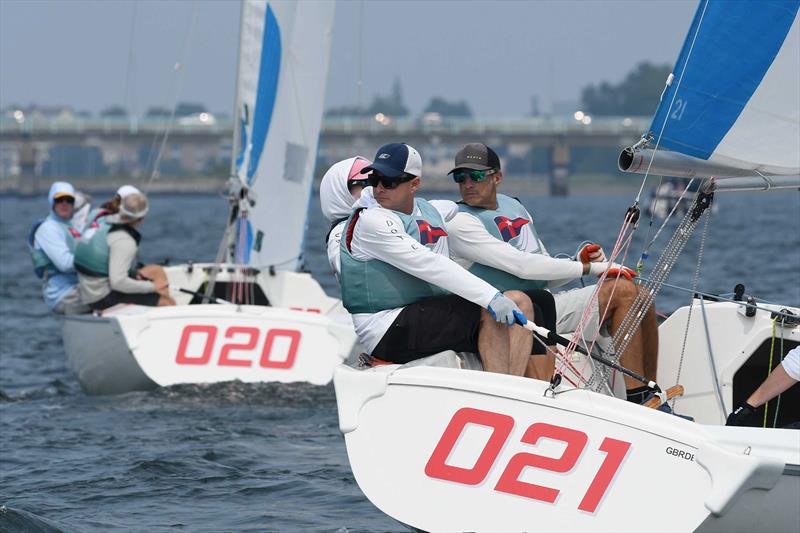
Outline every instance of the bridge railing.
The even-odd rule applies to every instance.
[[[381,121],[373,117],[328,117],[323,120],[322,135],[349,135],[394,134],[401,136],[405,134],[482,135],[513,135],[592,134],[640,135],[649,127],[650,117],[593,117],[590,123],[578,122],[573,117],[553,117],[483,118],[398,118],[382,117]],[[15,137],[22,135],[91,133],[110,134],[157,134],[165,131],[169,124],[167,117],[26,117],[19,121],[12,116],[0,116],[0,136]],[[233,127],[232,119],[226,117],[201,119],[196,116],[175,118],[170,131],[186,134],[211,135],[230,135]]]

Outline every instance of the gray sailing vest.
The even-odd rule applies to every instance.
[[[425,298],[449,294],[446,290],[415,277],[387,263],[374,259],[362,260],[351,256],[349,246],[355,226],[362,210],[358,209],[348,218],[344,229],[340,247],[341,271],[339,279],[341,287],[343,305],[351,313],[372,313],[405,306]],[[420,215],[409,215],[394,211],[403,223],[406,233],[432,250],[438,240],[447,236],[441,216],[437,210],[423,199],[415,199],[415,205],[420,211]]]
[[[532,220],[522,204],[517,200],[498,193],[497,198],[497,209],[492,210],[469,206],[462,203],[457,204],[460,211],[475,216],[492,236],[507,243],[524,252],[533,253],[541,253],[542,246]],[[547,281],[523,279],[504,271],[475,262],[468,270],[473,274],[489,283],[502,292],[509,290],[524,290],[542,288],[547,286]]]

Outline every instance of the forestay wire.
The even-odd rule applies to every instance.
[[[633,332],[638,328],[680,253],[691,235],[705,209],[698,209],[701,200],[709,206],[714,194],[699,194],[694,206],[687,214],[654,268],[653,281],[647,286],[641,287],[635,300],[615,334],[613,344],[614,352],[609,359],[616,363],[633,338]],[[641,197],[643,191],[667,124],[671,117],[671,112],[692,55],[696,41],[703,23],[704,16],[708,5],[707,0],[704,5],[681,72],[655,143],[654,148],[633,205],[628,210],[608,261],[615,262],[620,253],[625,259],[632,240],[632,236],[638,226],[639,208]],[[571,356],[579,339],[583,339],[583,331],[591,318],[591,311],[599,296],[599,290],[606,279],[608,273],[604,273],[600,278],[573,336],[573,340],[567,348],[565,358]],[[596,367],[587,385],[597,390],[608,387],[609,369]],[[638,141],[637,146],[649,143],[652,139],[652,132]],[[670,87],[675,75],[670,74],[664,92]],[[609,306],[606,306],[600,319],[600,324],[605,319]],[[590,343],[593,348],[599,335],[599,330]],[[660,230],[652,241],[646,244],[648,249],[659,235]],[[647,257],[643,250],[641,262]],[[669,216],[675,212],[674,207]],[[630,227],[630,235],[626,234]]]

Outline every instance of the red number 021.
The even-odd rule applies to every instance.
[[[514,425],[514,419],[507,415],[470,408],[462,408],[454,414],[432,454],[425,468],[426,476],[469,485],[476,485],[483,482],[494,464]],[[525,452],[518,453],[511,458],[493,490],[554,504],[560,492],[558,489],[521,481],[519,477],[525,468],[530,467],[566,474],[576,466],[588,442],[588,436],[582,431],[544,423],[534,423],[528,427],[520,441],[534,446],[541,437],[565,442],[566,447],[558,459]],[[578,506],[579,510],[594,514],[629,450],[631,443],[606,437],[598,449],[607,455]],[[491,428],[492,433],[473,467],[465,468],[449,465],[445,463],[468,423]]]

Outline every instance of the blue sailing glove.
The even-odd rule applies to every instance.
[[[518,322],[524,325],[528,320],[511,299],[498,292],[489,303],[488,311],[497,322],[502,323],[508,326],[511,326]]]

